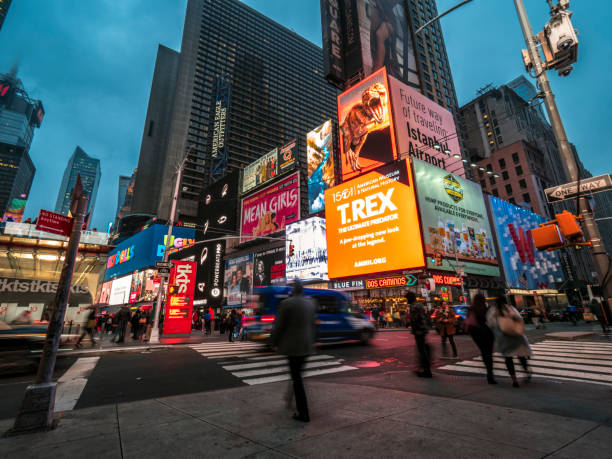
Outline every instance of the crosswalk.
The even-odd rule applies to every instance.
[[[191,348],[206,358],[217,360],[219,365],[246,384],[251,385],[262,384],[283,381],[291,379],[286,357],[266,350],[264,345],[250,342],[215,342],[190,345]],[[354,370],[358,368],[343,364],[343,360],[330,355],[315,355],[309,357],[304,366],[303,377],[310,377]]]
[[[558,380],[579,382],[599,385],[612,386],[612,343],[589,341],[582,341],[578,342],[566,341],[545,340],[532,345],[533,355],[529,362],[534,377]],[[486,374],[481,356],[439,367],[439,369],[454,372],[477,374]],[[503,355],[496,353],[494,357],[494,368],[496,375],[507,376]],[[525,374],[520,366],[515,362],[518,377]]]

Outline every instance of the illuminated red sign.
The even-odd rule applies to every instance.
[[[191,320],[197,263],[188,261],[173,261],[173,267],[170,274],[169,290],[168,299],[166,304],[164,320],[164,334],[189,334],[191,330]]]
[[[64,215],[41,209],[38,218],[36,226],[36,230],[43,231],[68,237],[70,236],[72,225],[72,218]]]
[[[366,279],[366,289],[370,289],[392,287],[403,287],[407,285],[407,280],[405,276],[397,276],[395,277],[391,277],[371,279]]]
[[[0,83],[0,97],[4,97],[7,93],[11,87],[12,86],[8,85]]]
[[[434,274],[432,277],[435,283],[435,284],[444,285],[450,285],[461,286],[462,284],[461,278],[456,276],[452,276],[440,275]]]

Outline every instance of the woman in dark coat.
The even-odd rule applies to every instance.
[[[480,350],[487,373],[487,382],[490,384],[497,384],[494,378],[493,365],[493,353],[494,337],[493,333],[486,323],[487,307],[485,297],[481,294],[477,294],[474,298],[470,310],[470,315],[466,323],[468,332]]]

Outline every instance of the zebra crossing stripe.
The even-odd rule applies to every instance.
[[[559,356],[565,356],[570,355],[570,353],[566,352],[556,351],[551,351],[541,350],[537,349],[533,349],[535,355],[540,356],[546,356],[550,357]],[[599,355],[595,354],[591,354],[584,357],[582,357],[586,359],[599,360],[603,362],[612,361],[612,356],[606,357]],[[578,354],[572,351],[571,355],[574,355],[578,356]],[[502,355],[500,354],[494,354],[497,355]]]
[[[286,357],[279,356],[280,359],[276,360],[266,361],[254,363],[249,363],[223,366],[223,369],[230,371],[237,370],[256,369],[254,368],[270,367],[282,365],[286,365],[287,361]],[[334,358],[333,356],[325,355],[317,355],[315,356],[308,357],[307,362],[310,362],[318,360],[324,360]]]
[[[231,357],[244,358],[248,359],[248,360],[257,358],[258,359],[268,359],[273,357],[275,358],[282,357],[279,355],[274,353],[252,352],[237,354],[223,355],[207,355],[206,357],[211,359],[220,360]],[[252,357],[254,356],[261,356],[259,357]],[[223,364],[223,362],[220,363]]]
[[[79,358],[58,380],[54,409],[56,412],[73,410],[81,395],[87,383],[87,378],[93,371],[98,362],[100,357],[89,357],[85,358]]]
[[[580,363],[585,364],[600,365],[605,367],[607,365],[612,365],[612,362],[607,362],[604,360],[586,359],[566,357],[561,357],[541,355],[540,353],[535,353],[533,357],[530,360],[530,362],[543,361],[555,362]],[[475,360],[482,361],[482,357],[477,357],[473,359]],[[497,353],[493,357],[503,357],[501,354]]]
[[[533,345],[538,345],[550,347],[554,347],[562,349],[576,349],[593,350],[597,350],[612,351],[612,345],[604,345],[604,343],[595,345],[582,343],[570,343],[564,344],[549,342],[538,342]]]
[[[289,371],[289,367],[286,365],[276,367],[251,370],[234,372],[231,374],[237,377],[242,378],[254,376],[259,376],[267,374],[281,373],[285,373]],[[336,365],[342,365],[341,361],[334,360],[330,361],[308,362],[304,364],[304,369],[317,368]]]
[[[558,348],[552,347],[536,345],[531,345],[532,349],[537,350],[549,351],[564,352],[571,352],[572,354],[583,355],[605,355],[606,353],[601,351],[589,350],[581,350],[583,349],[578,350],[564,349],[563,350]]]
[[[540,344],[555,344],[561,346],[573,347],[578,346],[605,347],[612,348],[612,343],[600,342],[588,341],[590,342],[584,341],[571,341],[549,340],[545,340],[537,343]]]
[[[304,378],[326,374],[330,374],[339,372],[343,372],[358,369],[354,367],[346,365],[341,366],[333,368],[304,371],[302,375]],[[268,383],[280,381],[288,380],[292,377],[288,373],[265,377],[260,378],[244,379],[243,382],[249,385],[263,384]]]

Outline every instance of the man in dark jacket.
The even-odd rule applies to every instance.
[[[122,306],[120,310],[117,314],[117,319],[119,331],[119,336],[118,343],[123,343],[125,340],[126,329],[130,318],[130,312],[126,306]]]
[[[414,336],[419,356],[422,369],[421,371],[416,373],[418,377],[432,378],[431,368],[430,349],[426,341],[426,336],[429,330],[427,326],[426,313],[423,304],[416,302],[416,296],[413,292],[409,291],[406,294],[406,299],[410,309],[410,320],[411,330]]]
[[[309,414],[305,392],[302,379],[302,370],[306,357],[314,353],[314,347],[316,332],[316,303],[312,299],[304,297],[302,284],[296,280],[293,286],[293,295],[280,303],[274,329],[271,337],[272,345],[278,347],[278,351],[288,356],[296,403],[297,413],[292,417],[298,421],[309,422]]]

